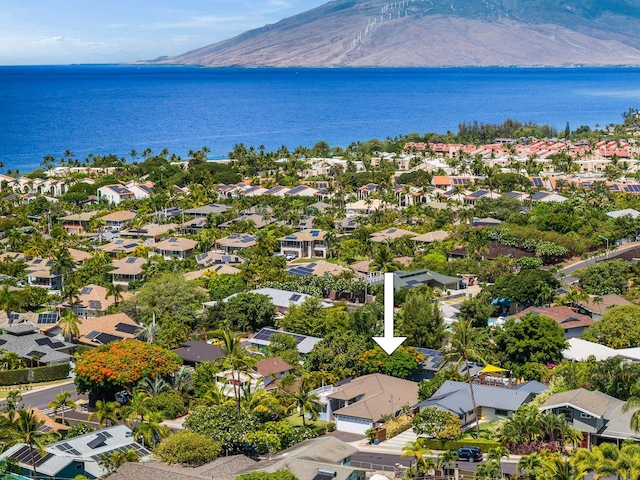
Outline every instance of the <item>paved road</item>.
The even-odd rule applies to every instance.
[[[562,284],[568,285],[578,280],[578,279],[570,274],[575,271],[588,266],[615,256],[626,251],[634,249],[640,245],[637,241],[619,246],[614,250],[601,255],[574,263],[565,267],[559,271],[557,277],[559,278],[561,273],[566,276],[562,279]]]
[[[47,409],[50,401],[54,399],[56,395],[62,392],[67,391],[71,392],[71,397],[74,401],[84,397],[77,394],[72,379],[68,383],[55,385],[32,391],[25,392],[21,392],[22,394],[23,402],[25,406],[29,406],[43,410]],[[0,404],[4,404],[4,400],[3,400]]]

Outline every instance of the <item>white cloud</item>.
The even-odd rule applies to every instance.
[[[115,47],[114,45],[104,42],[86,41],[81,39],[62,36],[55,36],[51,37],[41,38],[30,42],[31,44],[50,45],[64,45],[84,48],[101,49],[107,48],[110,49]]]

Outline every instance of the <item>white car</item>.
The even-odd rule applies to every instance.
[[[287,253],[285,257],[287,261],[291,261],[297,258],[297,254],[293,253]]]

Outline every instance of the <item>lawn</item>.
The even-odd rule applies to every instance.
[[[302,426],[302,417],[298,414],[294,414],[286,419],[287,422],[293,426],[298,427]],[[320,425],[327,426],[330,422],[319,420],[313,421],[307,418],[305,421],[306,426],[310,426],[311,427]]]
[[[18,391],[22,394],[30,393],[33,389],[37,389],[41,387],[50,386],[59,384],[63,384],[70,381],[68,377],[67,379],[39,383],[35,383],[22,385],[2,386],[0,392],[0,400],[5,399],[10,392],[11,391]],[[31,387],[31,390],[28,390],[27,387]]]

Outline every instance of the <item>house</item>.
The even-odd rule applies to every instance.
[[[116,473],[110,475],[109,480],[158,480],[162,479],[181,480],[233,480],[234,474],[253,465],[257,462],[244,455],[235,455],[226,457],[220,457],[213,461],[198,467],[171,465],[156,461],[144,462],[128,462],[121,466]]]
[[[29,366],[37,366],[68,363],[74,359],[72,353],[75,345],[62,341],[55,340],[40,333],[37,327],[29,323],[22,323],[15,325],[4,328],[4,333],[0,334],[0,349],[15,353]],[[57,313],[55,317],[57,322]]]
[[[607,294],[600,296],[600,301],[594,301],[597,296],[590,295],[587,301],[578,301],[577,312],[590,316],[595,321],[599,320],[609,307],[625,305],[631,305],[631,302],[616,294]]]
[[[135,193],[129,189],[122,185],[116,184],[109,185],[103,186],[97,189],[97,194],[99,199],[106,199],[109,204],[117,205],[127,200],[132,200],[136,198]]]
[[[293,233],[279,239],[281,244],[280,253],[284,255],[293,253],[299,258],[308,258],[319,257],[326,258],[328,249],[325,240],[326,233],[324,230],[311,229]]]
[[[153,194],[153,190],[154,186],[153,182],[148,181],[144,182],[137,182],[133,181],[126,184],[126,188],[133,193],[135,199],[144,199],[148,198]]]
[[[630,428],[631,417],[634,413],[633,408],[626,412],[623,411],[625,402],[600,392],[581,388],[555,394],[548,398],[540,407],[540,411],[563,415],[566,419],[568,425],[583,433],[583,442],[582,447],[586,448],[606,442],[613,442],[618,444],[627,439],[640,440],[637,433]]]
[[[257,245],[257,237],[251,235],[239,233],[234,233],[230,235],[216,240],[216,247],[224,252],[224,254],[231,254],[251,247]]]
[[[190,219],[181,224],[181,227],[184,233],[193,234],[197,234],[207,227],[207,222],[206,218],[202,217],[196,217],[191,219]]]
[[[490,421],[502,418],[511,417],[520,406],[531,401],[540,393],[549,388],[535,380],[516,385],[512,388],[474,383],[473,390],[478,413],[481,419]],[[459,416],[463,426],[476,420],[476,415],[474,411],[470,388],[468,383],[448,380],[443,383],[430,398],[415,405],[416,410],[421,411],[430,407],[435,407],[449,411]]]
[[[264,295],[268,297],[278,312],[285,314],[292,305],[300,306],[308,299],[313,297],[306,294],[272,288],[257,288],[246,293]],[[329,308],[333,306],[333,304],[325,301],[321,301],[321,306],[324,308]],[[214,306],[218,303],[215,301],[210,302],[205,302],[203,306]],[[222,300],[222,302],[225,302],[237,295],[236,293]]]
[[[323,260],[315,260],[317,261],[306,263],[295,263],[287,267],[287,271],[290,275],[294,275],[299,277],[303,277],[308,275],[323,276],[325,275],[336,276],[340,275],[344,273],[349,273],[353,274],[354,272],[349,268]]]
[[[50,479],[73,478],[78,475],[84,475],[91,479],[104,477],[105,472],[99,464],[100,456],[107,453],[132,449],[139,453],[141,462],[150,458],[150,451],[139,444],[133,439],[133,433],[126,425],[117,425],[105,429],[53,443],[45,446],[43,452],[33,449],[37,471],[39,479]],[[10,448],[0,455],[0,459],[15,458],[22,470],[22,475],[33,476],[31,450],[27,444],[19,443]]]
[[[384,230],[377,232],[371,234],[371,241],[378,243],[388,243],[406,236],[415,237],[416,233],[404,229],[396,228],[389,228]]]
[[[439,230],[412,237],[411,240],[416,244],[416,248],[420,244],[427,244],[432,243],[438,241],[444,241],[448,238],[449,234],[447,231]]]
[[[230,205],[218,204],[214,204],[216,203],[195,208],[184,210],[185,215],[196,217],[206,217],[210,214],[223,214],[227,212],[231,207]]]
[[[536,193],[531,196],[531,202],[535,203],[542,202],[556,202],[560,203],[564,202],[568,200],[568,198],[558,194],[544,191],[541,191]]]
[[[322,407],[319,418],[326,421],[335,421],[337,431],[353,433],[363,435],[367,429],[374,428],[382,423],[382,417],[389,414],[396,415],[401,411],[405,405],[415,405],[418,401],[418,383],[377,373],[356,378],[350,381],[335,386],[321,387],[313,392],[318,395]]]
[[[197,244],[197,241],[186,238],[171,237],[154,245],[154,248],[157,254],[161,256],[166,260],[170,260],[175,258],[183,260],[192,255]]]
[[[305,355],[311,352],[316,344],[322,340],[321,338],[292,333],[268,327],[264,327],[247,340],[249,346],[262,350],[269,345],[271,336],[275,334],[283,334],[293,337],[296,341],[298,351],[301,355]]]
[[[53,260],[48,260],[41,258],[35,258],[26,262],[26,269],[28,285],[46,288],[53,291],[59,291],[62,286],[62,276],[58,270],[52,268],[54,264]]]
[[[300,480],[366,480],[366,469],[353,467],[351,459],[352,455],[358,452],[357,448],[332,436],[324,436],[317,438],[309,439],[297,444],[274,455],[268,460],[263,460],[237,472],[237,476],[257,472],[265,472],[272,473],[283,470],[290,472]]]
[[[184,278],[188,281],[195,280],[209,274],[214,273],[218,275],[228,274],[231,275],[235,275],[241,273],[240,269],[228,264],[217,264],[207,268],[190,272],[183,273]]]
[[[271,217],[268,213],[263,214],[255,213],[250,214],[244,214],[226,222],[221,223],[218,227],[221,229],[225,229],[239,222],[249,222],[253,224],[256,228],[260,229],[265,227],[275,222],[275,218]]]
[[[477,202],[479,200],[484,198],[489,199],[496,199],[501,197],[501,195],[491,191],[481,189],[474,192],[472,192],[464,196],[463,200],[464,204],[474,206]]]
[[[112,283],[115,285],[120,285],[126,290],[128,290],[130,281],[142,281],[144,272],[143,266],[147,263],[146,259],[139,257],[125,257],[125,258],[114,260],[112,265],[116,268],[108,272],[112,277]]]
[[[173,350],[183,361],[185,365],[196,367],[198,363],[205,362],[213,362],[224,356],[224,352],[219,346],[199,341],[186,341],[178,348]]]
[[[278,357],[274,357],[261,360],[257,362],[255,370],[259,373],[264,380],[263,381],[264,388],[268,390],[275,388],[278,384],[277,380],[281,379],[285,375],[293,371],[293,366]]]
[[[611,218],[620,218],[625,216],[629,216],[634,219],[638,218],[639,215],[640,217],[640,212],[634,209],[630,208],[626,209],[607,212],[606,215]]]
[[[589,357],[593,357],[597,361],[602,361],[616,357],[623,359],[627,361],[636,362],[640,361],[640,347],[636,347],[620,349],[615,349],[596,343],[584,340],[576,337],[567,340],[569,347],[562,352],[564,357],[569,360],[585,362],[589,360]]]
[[[412,288],[422,286],[427,286],[433,288],[437,288],[441,290],[458,290],[460,287],[461,278],[448,276],[424,269],[426,270],[406,271],[398,271],[394,272],[394,287],[396,291],[402,288]],[[381,278],[383,282],[383,276],[379,275],[376,279]]]
[[[216,265],[232,265],[239,266],[246,262],[246,259],[237,255],[224,255],[213,251],[209,251],[202,254],[196,255],[196,261],[199,267],[203,269]]]
[[[141,241],[137,240],[127,239],[122,238],[118,238],[114,240],[107,244],[98,246],[97,248],[107,253],[110,257],[115,258],[120,254],[124,254],[128,255],[132,254],[136,247],[143,245]]]
[[[163,224],[150,223],[136,229],[129,228],[131,229],[122,230],[119,234],[123,237],[129,237],[133,238],[157,240],[166,235],[171,231],[178,231],[179,225],[173,223]]]
[[[108,214],[100,218],[106,223],[106,227],[110,230],[114,231],[118,231],[124,228],[126,224],[132,221],[136,216],[136,212],[128,210],[123,210]]]
[[[445,365],[444,357],[443,353],[438,350],[432,349],[414,347],[417,352],[423,355],[424,359],[415,372],[410,376],[411,380],[418,382],[434,378],[435,374]]]
[[[79,334],[76,342],[84,345],[95,346],[106,344],[125,339],[132,339],[136,338],[140,330],[140,326],[125,313],[114,314],[88,318],[78,325]]]
[[[78,317],[85,319],[104,315],[109,307],[115,303],[115,300],[113,296],[107,296],[107,288],[94,284],[90,284],[80,289],[80,294],[76,302],[70,305]]]
[[[529,307],[512,316],[517,319],[529,314],[535,314],[544,316],[555,320],[564,330],[564,338],[571,338],[578,337],[583,333],[586,328],[595,322],[591,317],[576,312],[568,306],[555,306],[551,307]]]
[[[492,260],[502,256],[514,259],[517,259],[525,257],[535,257],[534,253],[521,249],[500,243],[496,241],[489,241],[486,246],[486,251],[482,252],[482,259],[487,259]],[[458,258],[465,258],[469,255],[466,248],[458,248],[449,252],[449,259]]]
[[[79,235],[85,233],[88,229],[89,224],[93,218],[99,212],[95,211],[90,212],[86,212],[64,216],[59,218],[62,223],[62,228],[71,235]]]

